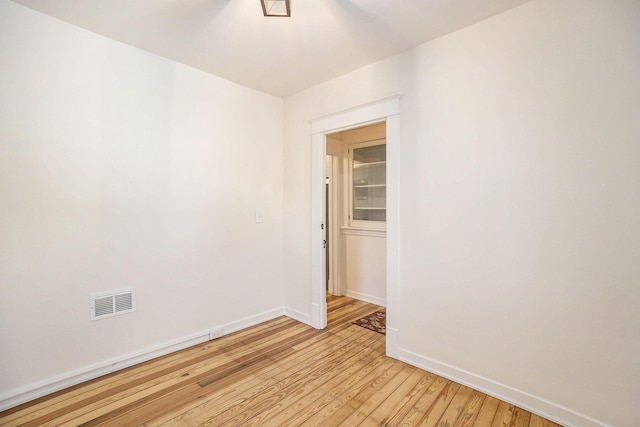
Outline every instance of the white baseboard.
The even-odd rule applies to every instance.
[[[310,326],[313,326],[312,322],[311,315],[299,311],[291,308],[285,307],[284,310],[284,315],[300,322],[306,324]]]
[[[212,328],[209,330],[200,332],[145,349],[59,375],[51,378],[0,394],[0,411],[2,411],[61,390],[140,363],[181,350],[185,348],[209,341],[211,330],[219,331],[222,336],[244,329],[286,314],[282,307]]]
[[[386,307],[386,301],[385,299],[353,291],[347,289],[346,296],[352,298],[373,304],[381,306]]]
[[[223,325],[217,328],[223,330],[223,336],[258,324],[267,321],[271,320],[277,317],[285,315],[284,308],[281,307],[276,309],[271,310],[251,316],[232,322]]]
[[[420,355],[403,349],[399,349],[399,360],[454,381],[515,405],[564,426],[571,427],[611,427],[606,424],[565,407],[541,398],[458,368]]]
[[[310,320],[311,320],[310,326],[311,326],[317,329],[323,329],[326,325],[326,311],[323,312],[323,305],[312,302],[311,307],[311,316]],[[322,320],[325,319],[325,321]]]
[[[391,358],[398,359],[399,357],[399,343],[398,336],[399,336],[397,328],[392,328],[387,325],[386,332],[386,355]]]
[[[45,380],[3,393],[0,397],[0,411],[2,411],[35,399],[96,378],[143,362],[195,345],[205,342],[209,340],[209,331],[205,331],[171,341],[133,353],[110,360],[105,361],[49,378]]]

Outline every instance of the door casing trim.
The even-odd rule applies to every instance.
[[[312,326],[318,329],[324,329],[327,324],[327,314],[325,288],[326,279],[325,258],[323,244],[325,229],[321,224],[325,224],[325,173],[326,135],[385,121],[386,122],[387,156],[387,272],[386,284],[387,318],[386,355],[397,359],[399,346],[399,322],[400,318],[399,305],[399,183],[400,139],[400,95],[395,95],[321,117],[311,121],[311,273],[311,314]]]

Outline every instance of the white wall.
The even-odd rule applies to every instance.
[[[341,283],[345,295],[350,297],[386,307],[386,236],[382,235],[376,235],[346,229],[341,231],[342,253],[343,270],[345,274],[344,279]]]
[[[285,294],[287,307],[308,312],[310,303],[310,133],[308,120],[401,92],[400,269],[398,328],[401,357],[419,365],[439,367],[487,390],[503,393],[568,425],[634,426],[640,417],[636,401],[640,393],[640,262],[640,64],[640,2],[633,0],[536,0],[493,18],[285,99]]]
[[[0,4],[0,360],[0,397],[41,382],[223,325],[282,310],[283,261],[282,256],[282,117],[283,101],[113,41],[3,0]],[[137,289],[136,313],[89,322],[89,293],[132,286]],[[255,224],[255,209],[262,209],[265,223]]]

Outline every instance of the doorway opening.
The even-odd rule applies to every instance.
[[[386,287],[387,326],[386,345],[387,356],[398,358],[398,326],[399,321],[398,302],[398,235],[399,225],[398,186],[399,180],[400,96],[393,96],[311,121],[311,259],[311,324],[319,330],[327,326],[327,309],[326,296],[327,292],[326,265],[326,205],[325,197],[326,187],[327,137],[333,134],[384,122],[386,127]]]
[[[381,122],[326,135],[326,171],[327,187],[325,203],[326,245],[326,258],[327,291],[330,295],[347,297],[384,307],[386,304],[386,122]]]

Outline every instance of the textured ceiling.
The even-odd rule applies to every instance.
[[[12,0],[18,3],[91,31],[264,92],[284,97],[477,22],[524,3],[530,0],[291,0],[292,18],[264,18],[259,0]]]

